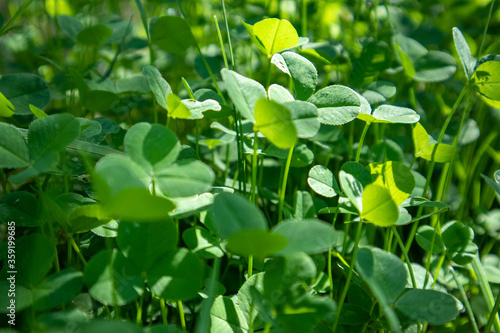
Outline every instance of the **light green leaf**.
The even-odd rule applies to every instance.
[[[187,119],[203,119],[203,112],[208,111],[221,111],[221,105],[217,101],[212,99],[208,99],[203,101],[198,101],[189,99],[185,99],[181,101],[186,107],[189,111],[191,115]]]
[[[279,148],[286,149],[293,147],[297,140],[297,131],[292,119],[291,111],[286,107],[280,104],[264,98],[258,100],[255,106],[255,128],[264,134],[269,141]]]
[[[430,161],[433,157],[433,152],[434,154],[434,161],[440,163],[450,162],[455,154],[456,150],[453,146],[445,144],[430,143],[431,137],[427,133],[421,124],[417,122],[417,123],[413,125],[413,140],[415,148],[415,153],[416,157],[420,157]],[[435,148],[436,150],[435,154],[434,152]]]
[[[229,95],[236,108],[244,118],[248,119],[253,123],[255,123],[254,115],[254,111],[256,103],[259,99],[268,97],[265,88],[258,82],[243,76],[233,71],[224,68],[221,71],[222,78],[226,85],[226,88]]]
[[[398,207],[393,200],[390,191],[380,185],[372,184],[368,184],[364,189],[362,197],[362,209],[361,218],[365,219],[370,222],[376,225],[386,227],[393,225],[398,221],[399,213]]]
[[[10,117],[14,114],[15,108],[11,102],[0,92],[0,117]]]
[[[462,64],[467,80],[470,80],[474,72],[476,64],[476,59],[472,56],[470,48],[466,40],[460,30],[456,26],[453,29],[453,36],[456,49]]]
[[[315,254],[324,252],[335,245],[340,242],[334,229],[331,225],[317,219],[309,219],[299,220],[292,219],[284,221],[273,228],[273,233],[283,236],[287,241],[286,247],[276,253],[276,255],[286,255],[301,252],[309,254]]]
[[[370,171],[373,180],[373,184],[380,185],[388,190],[395,204],[398,206],[406,200],[412,192],[415,186],[415,179],[410,169],[400,162],[389,161],[385,163],[372,163],[366,168]]]
[[[218,237],[222,239],[227,239],[232,235],[244,230],[267,230],[267,223],[263,214],[257,207],[253,205],[245,198],[237,194],[225,193],[220,193],[215,197],[214,202],[210,210],[211,218],[214,228]]]
[[[412,60],[409,55],[402,50],[400,46],[396,44],[395,46],[396,50],[397,51],[402,65],[405,73],[409,78],[413,78],[414,77],[416,72],[415,67]]]
[[[500,61],[485,61],[480,64],[476,69],[472,78],[473,83],[478,87],[479,94],[487,100],[500,101]]]
[[[392,82],[386,81],[374,81],[363,88],[365,89],[361,96],[367,99],[370,104],[380,104],[387,101],[395,95],[396,91],[396,86]]]
[[[389,105],[382,105],[373,110],[372,116],[376,119],[372,122],[383,123],[400,123],[409,124],[414,123],[419,121],[420,117],[415,111],[409,108],[395,106]]]
[[[310,187],[317,193],[325,197],[331,198],[336,196],[340,191],[339,187],[331,171],[325,167],[321,165],[317,165],[310,169],[309,174],[307,181]]]
[[[171,88],[167,81],[163,78],[158,70],[153,66],[147,65],[142,68],[142,72],[146,77],[148,81],[151,90],[155,96],[157,103],[161,106],[166,110],[168,109],[167,102],[167,98],[172,92]]]
[[[37,119],[43,118],[48,116],[44,111],[31,104],[29,106],[30,109]],[[82,119],[86,119],[84,118],[79,118]]]
[[[271,18],[269,19],[265,19],[254,24],[251,30],[247,27],[251,35],[255,36],[254,42],[265,52],[269,59],[274,54],[283,50],[296,46],[299,42],[299,37],[296,30],[288,20],[284,19]]]
[[[294,97],[292,95],[287,89],[280,85],[276,84],[272,84],[268,89],[268,95],[270,100],[280,103],[282,103],[294,101]]]
[[[318,74],[316,68],[310,61],[298,54],[293,52],[285,52],[281,54],[277,53],[273,55],[271,62],[275,65],[282,71],[287,74],[292,78],[294,85],[297,100],[307,100],[315,90],[318,78]]]
[[[30,156],[28,147],[23,136],[19,130],[14,126],[6,123],[0,122],[0,168],[19,168],[28,166],[30,161]]]
[[[286,238],[280,234],[272,233],[266,230],[242,230],[231,235],[228,240],[227,245],[228,251],[238,255],[247,256],[252,255],[257,258],[263,259],[285,248],[288,242]]]
[[[188,23],[185,19],[177,16],[161,16],[153,23],[151,30],[151,42],[164,51],[175,53],[181,53],[187,50],[190,46],[194,44],[194,38]]]
[[[342,170],[340,170],[339,175],[339,179],[341,187],[345,195],[356,208],[361,213],[363,209],[363,191],[364,191],[362,183],[356,179],[353,175]]]
[[[347,87],[339,85],[332,85],[318,91],[307,100],[318,107],[319,118],[321,123],[328,125],[341,125],[349,122],[355,119],[361,111],[361,101],[359,95],[351,89]]]
[[[456,63],[454,58],[447,53],[435,50],[431,50],[426,54],[415,61],[415,68],[416,72],[412,79],[418,82],[441,82],[450,79],[456,71]]]
[[[316,135],[320,128],[320,122],[318,116],[318,111],[315,105],[311,103],[302,101],[283,102],[284,106],[290,110],[291,114],[292,121],[295,126],[297,133],[298,138],[310,138]]]
[[[174,119],[178,118],[181,119],[188,119],[191,117],[191,113],[187,107],[181,100],[178,96],[172,93],[170,93],[167,97],[167,108],[169,116],[173,118]]]
[[[406,293],[395,303],[396,309],[414,321],[421,321],[426,322],[432,325],[442,325],[450,322],[458,316],[463,308],[462,303],[452,296],[446,293],[434,290],[412,289]]]

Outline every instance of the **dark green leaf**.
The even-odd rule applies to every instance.
[[[215,197],[211,212],[212,222],[217,234],[217,236],[223,239],[227,239],[232,235],[240,231],[247,230],[267,230],[267,223],[262,212],[245,198],[237,194],[221,193]]]
[[[277,53],[273,55],[271,62],[277,66],[282,71],[287,74],[293,79],[296,95],[296,99],[301,100],[307,100],[315,90],[318,78],[317,70],[311,62],[297,53],[289,52],[285,52],[281,54]]]
[[[76,38],[78,42],[87,46],[98,46],[104,43],[107,39],[111,37],[112,31],[108,26],[100,24],[95,25],[86,27],[80,31],[78,33]]]
[[[181,300],[183,301],[195,298],[203,285],[203,264],[200,258],[186,249],[182,248],[173,252],[167,252],[157,263],[148,270],[148,276],[147,281],[153,293],[159,297],[169,300]]]
[[[274,227],[273,232],[284,237],[288,242],[285,248],[275,253],[278,255],[283,255],[292,254],[298,252],[303,252],[309,254],[321,253],[336,245],[339,240],[332,226],[317,219],[296,220],[292,219],[290,220],[286,220]]]
[[[350,88],[339,85],[332,85],[318,91],[307,100],[318,107],[319,118],[322,123],[328,125],[341,125],[349,122],[356,118],[360,112],[361,102],[358,94]]]
[[[241,114],[245,118],[255,123],[254,116],[254,111],[257,101],[262,98],[266,98],[267,94],[263,86],[258,82],[243,76],[233,71],[224,68],[221,71],[221,75],[226,85],[226,88],[230,97],[236,108]]]
[[[41,109],[47,106],[50,100],[50,93],[46,82],[41,78],[35,75],[26,73],[21,73],[17,74],[4,75],[0,77],[0,91],[4,96],[13,105],[15,114],[28,115],[32,114],[29,108],[30,103]]]
[[[194,38],[191,32],[191,30],[187,22],[183,18],[175,16],[164,16],[157,18],[152,27],[151,34],[151,41],[162,50],[174,53],[181,53],[194,44]]]
[[[32,291],[34,306],[36,310],[41,311],[51,309],[65,304],[71,301],[81,290],[83,286],[83,274],[73,268],[69,268],[53,274],[45,279],[35,287]]]
[[[411,289],[396,302],[396,308],[412,320],[420,320],[428,323],[432,325],[443,325],[455,319],[463,308],[463,305],[454,297],[446,293],[434,290]]]
[[[112,252],[104,250],[93,256],[89,261],[84,270],[84,282],[88,289],[91,296],[96,300],[102,303],[117,306],[122,306],[129,303],[140,296],[143,293],[144,285],[140,270],[134,266],[132,262],[116,249]]]
[[[28,166],[30,161],[30,156],[27,145],[24,138],[17,128],[12,125],[4,123],[0,123],[0,168],[19,168]]]

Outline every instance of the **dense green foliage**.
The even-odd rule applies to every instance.
[[[500,332],[500,139],[500,43],[497,38],[500,16],[495,1],[327,0],[168,1],[146,0],[122,1],[14,0],[0,3],[0,278],[0,307],[2,332],[267,332]],[[15,302],[15,317],[8,307]]]

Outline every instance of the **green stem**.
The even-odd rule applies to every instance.
[[[218,16],[214,15],[214,23],[216,27],[218,37],[221,49],[224,62],[226,70],[227,69],[230,69],[229,68],[225,51],[221,33],[220,30],[218,22],[217,17]]]
[[[181,324],[181,327],[184,332],[186,329],[186,324],[184,312],[182,302],[181,300],[177,300],[177,307],[178,307]]]
[[[366,122],[359,142],[355,160],[357,162],[359,162],[362,148],[365,137],[369,127],[371,123],[370,122]]]
[[[221,0],[222,7],[223,13],[226,29],[227,37],[228,41],[229,51],[231,60],[231,64],[233,68],[235,65],[234,59],[234,55],[231,40],[229,26],[228,22],[227,17],[224,0]]]
[[[500,293],[498,293],[496,301],[491,315],[490,316],[483,332],[490,332],[495,319],[497,316],[492,314],[497,314],[499,312],[500,308]]]
[[[249,255],[248,262],[248,278],[250,278],[253,274],[253,255]]]
[[[393,234],[394,234],[403,254],[407,264],[409,270],[413,288],[418,288],[415,277],[413,269],[408,253],[405,248],[404,244],[395,226],[391,227]],[[423,287],[425,290],[425,285]]]
[[[355,242],[351,262],[348,273],[347,278],[340,300],[339,300],[335,319],[334,323],[332,327],[332,332],[335,332],[339,322],[340,316],[347,294],[349,288],[353,273],[357,254],[359,241],[361,236],[361,233],[363,222],[364,221],[360,220],[356,233],[355,238]]]
[[[162,298],[160,298],[160,305],[162,320],[163,324],[166,325],[168,324],[167,315],[167,309],[165,304],[165,300]]]
[[[279,224],[282,221],[283,217],[283,213],[285,197],[286,188],[290,166],[294,148],[294,146],[292,146],[289,150],[289,151],[284,171],[280,195],[279,200],[278,221]]]
[[[272,66],[271,59],[269,56],[268,60],[268,64],[266,82],[266,89],[269,88],[271,80],[271,74]]]
[[[79,248],[75,242],[72,235],[70,235],[69,238],[71,244],[75,252],[85,267],[87,264],[87,263],[81,252]]]
[[[459,96],[455,102],[441,130],[439,137],[435,146],[433,150],[431,160],[428,171],[426,177],[426,182],[424,186],[423,192],[423,196],[425,196],[429,188],[432,176],[436,162],[435,161],[435,156],[437,149],[438,145],[441,144],[447,128],[451,120],[462,100],[470,88],[467,83],[462,90]],[[415,236],[419,223],[414,223],[410,232],[407,239],[406,246],[406,250],[409,251]],[[420,216],[422,213],[424,207],[420,205],[415,216]]]
[[[478,58],[480,58],[482,53],[486,37],[488,28],[489,26],[493,11],[494,3],[495,5],[495,0],[492,0],[491,3],[488,17],[487,22],[484,29],[480,46],[478,50],[477,57]]]
[[[479,329],[470,304],[467,297],[466,293],[461,283],[458,279],[458,277],[455,271],[452,266],[449,266],[451,272],[453,276],[454,280],[462,298],[462,302],[463,302],[466,309],[467,314],[469,317],[470,323],[475,333],[479,333]],[[485,330],[484,332],[489,332],[489,330]]]
[[[258,167],[257,165],[258,157],[257,148],[258,150],[258,145],[257,136],[258,132],[254,131],[253,153],[252,156],[252,174],[251,195],[251,202],[256,205],[256,193],[257,175],[257,171]]]
[[[330,291],[329,293],[331,298],[333,299],[333,282],[332,263],[332,247],[330,247],[328,253],[328,276],[330,287]]]
[[[307,20],[308,22],[307,13],[307,0],[302,0],[301,9],[301,23],[302,27],[301,32],[302,32],[302,36],[307,36]]]
[[[487,279],[485,272],[479,258],[477,254],[471,264],[471,265],[478,279],[479,285],[484,298],[487,304],[488,308],[490,312],[490,316],[494,317],[493,322],[494,327],[496,332],[499,333],[500,331],[500,321],[498,317],[498,313],[493,312],[494,304],[494,299],[492,291]]]
[[[137,324],[142,326],[142,310],[144,301],[145,287],[143,288],[143,292],[140,297],[139,302],[137,305],[137,311],[136,322]]]
[[[224,104],[226,104],[225,98],[221,91],[219,87],[216,79],[205,57],[201,51],[201,49],[199,45],[195,39],[193,39],[196,48],[201,57],[202,60],[210,76],[216,90],[222,99]],[[183,9],[181,5],[181,1],[180,0],[176,0],[177,3],[179,8],[182,15],[189,27],[191,31],[193,31],[192,30],[191,26]]]
[[[8,193],[7,188],[7,179],[4,171],[1,167],[0,170],[0,181],[2,185],[2,196]]]

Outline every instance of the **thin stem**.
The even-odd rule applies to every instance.
[[[484,29],[480,46],[479,50],[478,48],[477,58],[480,58],[482,53],[486,37],[488,28],[490,23],[490,20],[492,16],[494,4],[495,4],[495,0],[492,0],[491,3],[489,13],[487,20],[487,22]]]
[[[471,265],[477,277],[481,291],[485,300],[487,304],[488,309],[490,312],[490,316],[494,317],[493,320],[493,324],[497,333],[500,332],[500,321],[497,313],[493,312],[494,305],[494,301],[493,294],[481,262],[480,263],[479,255],[476,255],[472,261]]]
[[[77,255],[85,267],[87,264],[87,263],[81,252],[79,248],[75,242],[72,235],[70,235],[69,239],[72,246]]]
[[[252,158],[252,174],[251,195],[251,202],[256,205],[256,194],[257,174],[257,167],[258,155],[257,151],[258,147],[257,134],[258,134],[257,129],[254,133],[253,151]]]
[[[226,55],[224,46],[220,30],[218,22],[217,17],[218,16],[214,15],[214,21],[216,28],[219,41],[221,49],[224,62],[226,70],[227,69],[229,69],[229,68]]]
[[[329,293],[331,298],[333,299],[333,282],[332,263],[332,247],[330,247],[328,253],[328,275],[330,287],[330,291]]]
[[[248,278],[250,278],[253,274],[253,255],[249,255],[248,264]]]
[[[301,23],[302,27],[301,32],[302,32],[302,36],[307,36],[307,20],[308,22],[307,13],[307,0],[302,0],[301,9]]]
[[[435,161],[435,153],[436,155],[438,145],[441,144],[447,128],[451,120],[462,100],[470,88],[467,83],[462,90],[459,96],[455,102],[441,130],[439,137],[435,146],[433,150],[431,160],[428,171],[426,177],[426,182],[424,186],[423,192],[423,196],[425,196],[429,188],[432,176],[436,162]],[[406,246],[406,250],[409,251],[415,236],[419,223],[414,223],[410,232],[407,239]],[[420,216],[422,213],[424,207],[420,205],[415,216]]]
[[[413,288],[418,288],[417,285],[412,265],[410,259],[406,250],[403,242],[395,226],[391,227],[393,234],[394,234],[403,254],[407,264],[409,270]],[[425,285],[422,287],[425,288]]]
[[[184,332],[186,329],[186,324],[184,312],[182,302],[181,300],[177,300],[177,307],[178,307],[181,324],[181,327]]]
[[[291,161],[292,156],[293,154],[294,146],[292,146],[289,150],[289,152],[284,171],[280,195],[279,200],[278,221],[278,223],[282,222],[285,197],[286,188]]]
[[[1,167],[0,169],[0,181],[2,184],[2,194],[4,195],[8,193],[7,186],[7,179],[4,171]]]
[[[361,220],[358,225],[355,237],[355,242],[351,262],[348,273],[346,282],[340,299],[338,305],[335,319],[334,323],[332,327],[332,332],[335,332],[338,325],[343,305],[345,301],[350,284],[352,277],[358,249],[359,240],[360,240],[363,221]]]
[[[168,324],[167,315],[167,309],[165,304],[165,300],[162,298],[160,298],[160,305],[162,320],[163,324],[167,325]]]
[[[491,314],[485,327],[484,332],[490,332],[493,324],[496,317],[494,314],[498,313],[500,309],[500,292],[497,296],[497,298]]]
[[[462,284],[458,279],[458,277],[455,271],[452,266],[448,266],[452,274],[458,289],[462,298],[462,302],[463,302],[466,309],[467,314],[469,317],[470,323],[475,333],[479,333],[479,329],[470,304],[467,297],[466,293],[462,285]],[[484,332],[489,332],[489,330],[485,330]]]
[[[203,62],[210,76],[215,88],[217,92],[221,97],[223,101],[224,105],[226,103],[225,98],[221,91],[219,87],[216,79],[205,57],[201,51],[201,49],[199,45],[195,39],[194,38],[194,43],[197,50],[200,55]],[[192,32],[191,24],[190,26],[190,24],[181,5],[181,4],[180,0],[176,0],[177,3],[179,8],[182,15],[189,27]]]
[[[362,148],[365,137],[369,127],[371,123],[370,122],[366,122],[359,142],[355,160],[357,162],[359,162]]]
[[[235,66],[234,57],[231,40],[229,27],[227,17],[224,0],[221,0],[222,7],[223,13],[226,29],[227,36],[229,49],[231,62],[232,67],[234,67]]]

